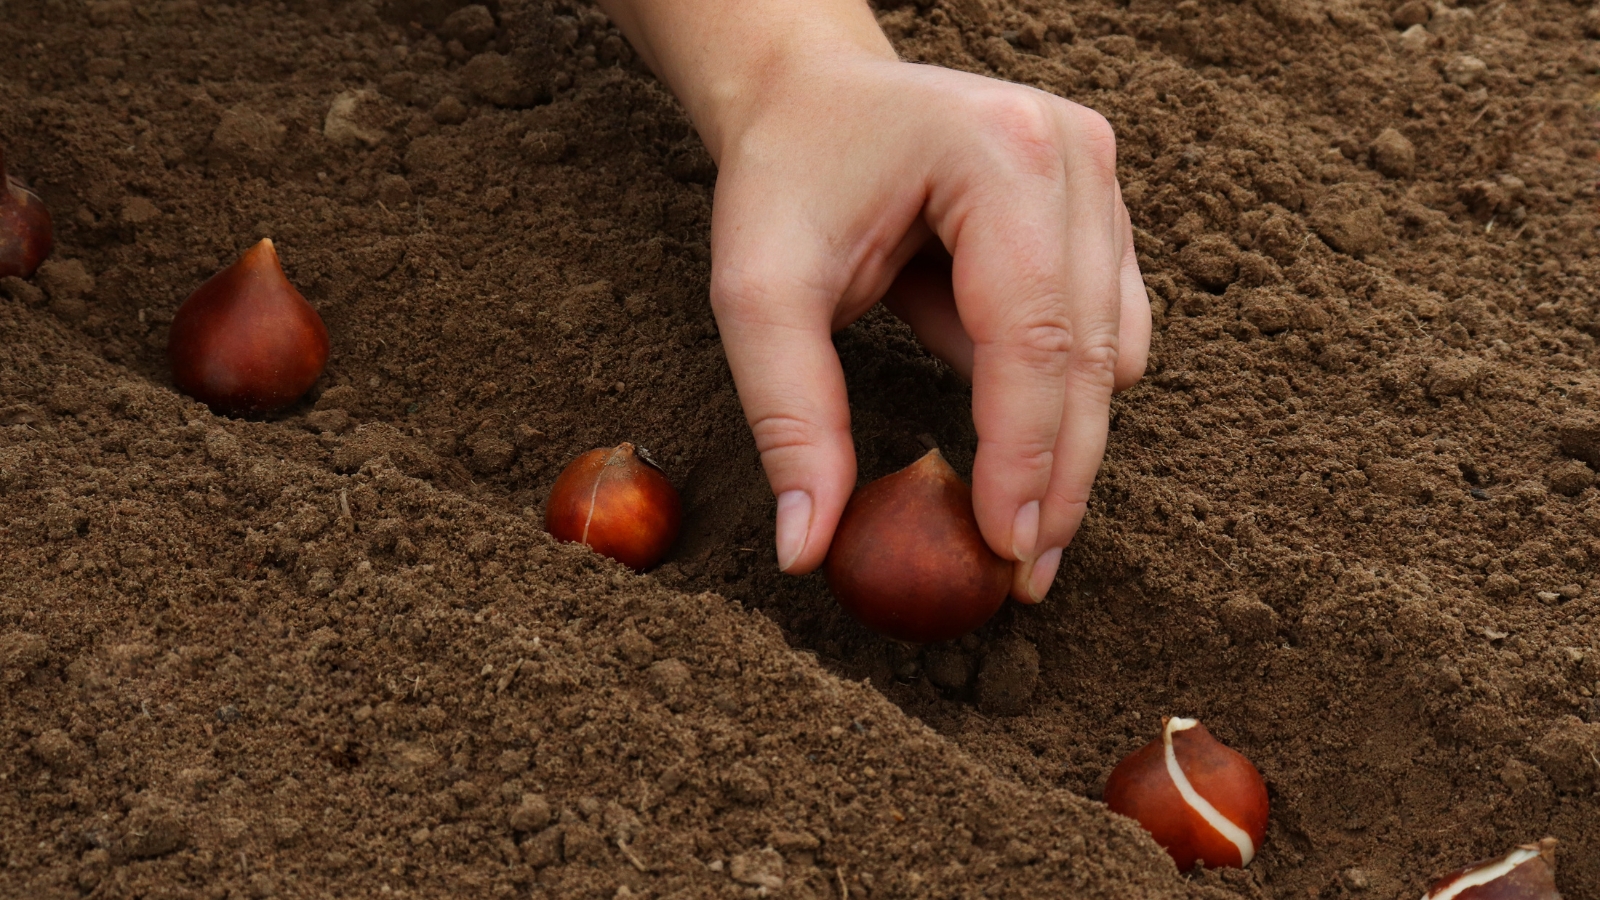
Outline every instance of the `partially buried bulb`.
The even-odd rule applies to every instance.
[[[268,413],[289,405],[305,394],[322,374],[329,355],[329,336],[321,317],[287,279],[271,239],[264,239],[193,292],[175,314],[170,328],[168,353],[177,389],[225,414]]]
[[[1438,879],[1424,896],[1422,900],[1560,900],[1561,896],[1556,888],[1554,849],[1557,842],[1552,838],[1546,838],[1536,844],[1521,845],[1504,855],[1472,864]]]
[[[551,490],[546,509],[546,530],[558,540],[581,543],[640,572],[660,562],[676,539],[682,515],[681,501],[674,487],[649,457],[626,441],[616,447],[596,449],[580,455],[562,471]]]
[[[1244,867],[1251,862],[1265,837],[1268,814],[1268,792],[1259,771],[1243,755],[1221,743],[1195,719],[1167,718],[1161,736],[1125,758],[1112,771],[1105,786],[1104,801],[1111,810],[1136,820],[1172,857],[1180,871],[1189,871],[1201,859],[1209,867]]]
[[[7,174],[3,149],[0,149],[0,277],[31,277],[51,251],[53,240],[52,223],[48,211],[39,197]]]

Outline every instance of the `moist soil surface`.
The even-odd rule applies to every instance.
[[[905,58],[1023,82],[1099,109],[1118,130],[1122,184],[1157,322],[1147,378],[1115,400],[1109,448],[1087,519],[1047,603],[1003,612],[962,641],[916,648],[873,636],[842,615],[820,578],[777,574],[768,490],[706,304],[713,166],[680,109],[598,11],[563,0],[237,3],[11,0],[0,12],[0,135],[12,171],[43,195],[58,223],[54,260],[33,279],[0,284],[0,895],[23,897],[1014,897],[1409,898],[1446,870],[1548,835],[1560,840],[1558,886],[1572,900],[1600,899],[1600,405],[1595,111],[1600,79],[1600,11],[1566,0],[1472,3],[1366,0],[883,3],[878,17]],[[264,236],[333,334],[329,371],[303,403],[266,419],[225,418],[174,392],[164,358],[169,322],[189,291]],[[1273,805],[1265,847],[1249,869],[1181,873],[1142,831],[1097,803],[1107,771],[1172,715],[1194,716],[1261,768]],[[878,311],[839,334],[864,480],[900,469],[934,443],[965,473],[975,447],[967,386]],[[644,576],[542,533],[543,498],[568,459],[626,439],[649,448],[685,497],[685,532],[664,565]]]

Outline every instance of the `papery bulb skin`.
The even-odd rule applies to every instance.
[[[35,194],[7,174],[3,153],[0,149],[0,277],[30,278],[48,256],[53,246],[53,232],[51,218],[42,200]]]
[[[1440,878],[1430,888],[1422,900],[1562,900],[1555,883],[1555,839],[1548,837],[1535,844],[1522,845],[1502,856],[1474,863]]]
[[[275,411],[295,402],[311,388],[325,369],[330,349],[328,332],[320,316],[286,278],[271,240],[265,238],[191,294],[175,314],[170,330],[168,354],[177,388],[221,413],[243,415]]]
[[[1247,866],[1265,839],[1268,811],[1268,790],[1258,770],[1243,755],[1217,741],[1204,726],[1192,719],[1165,718],[1161,736],[1123,759],[1109,775],[1103,798],[1110,810],[1137,820],[1171,856],[1180,871],[1187,872],[1201,859],[1210,868]]]
[[[1000,608],[1009,590],[1012,564],[991,551],[980,533],[971,502],[971,491],[935,448],[908,467],[858,488],[845,506],[824,566],[828,585],[843,607],[864,626],[898,640],[925,643],[955,639],[980,627]]]
[[[681,499],[672,484],[648,456],[626,441],[616,447],[596,449],[580,455],[563,470],[552,488],[546,510],[546,530],[558,540],[581,543],[639,572],[660,563],[677,538],[682,518]]]

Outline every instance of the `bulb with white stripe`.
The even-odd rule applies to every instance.
[[[674,487],[647,454],[626,442],[614,448],[600,448],[579,456],[560,474],[552,488],[546,507],[546,530],[560,541],[579,542],[640,572],[661,561],[677,537],[682,515],[681,501]]]
[[[1522,845],[1502,856],[1477,862],[1438,879],[1424,896],[1422,900],[1561,900],[1555,882],[1554,838],[1547,838],[1535,844]]]
[[[1244,867],[1252,861],[1264,840],[1268,815],[1268,793],[1260,772],[1241,754],[1217,741],[1198,720],[1182,718],[1164,718],[1162,736],[1125,758],[1109,775],[1103,798],[1112,811],[1136,819],[1173,858],[1180,871],[1189,871],[1200,860],[1208,867]]]

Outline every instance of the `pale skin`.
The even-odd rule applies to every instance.
[[[1046,597],[1066,547],[1080,525],[1106,443],[1111,394],[1136,382],[1146,366],[1152,318],[1116,176],[1114,135],[1099,113],[1044,92],[984,77],[900,61],[863,0],[600,0],[645,62],[681,100],[719,169],[713,208],[711,301],[738,392],[777,502],[776,545],[781,570],[801,575],[821,565],[857,475],[843,372],[830,337],[881,301],[912,328],[926,347],[973,384],[972,416],[979,440],[972,476],[974,507],[981,531],[993,551],[1014,562],[1012,597],[1033,604]]]

